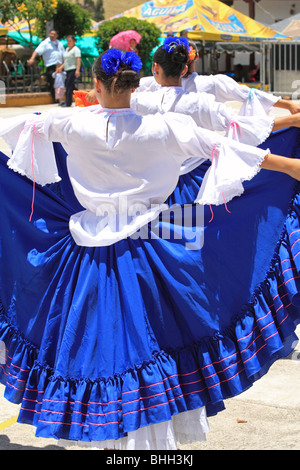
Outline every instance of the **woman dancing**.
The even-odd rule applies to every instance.
[[[199,75],[196,71],[196,63],[199,59],[199,55],[196,44],[193,41],[189,40],[190,49],[188,63],[188,69],[185,75],[181,77],[181,85],[184,90],[190,92],[204,92],[214,95],[217,102],[224,103],[231,101],[237,101],[243,103],[239,111],[239,115],[255,115],[259,113],[268,114],[273,107],[278,108],[285,109],[292,114],[300,113],[300,105],[291,100],[285,100],[280,97],[263,91],[258,89],[250,88],[244,84],[240,84],[230,77],[224,74],[209,75]],[[140,81],[140,85],[136,92],[153,91],[159,90],[160,85],[155,81],[155,76],[149,77],[142,77]]]
[[[176,449],[178,444],[202,440],[208,430],[206,412],[215,413],[223,407],[223,400],[248,388],[277,359],[290,352],[300,311],[290,303],[297,289],[294,285],[280,287],[283,268],[274,261],[266,283],[262,284],[284,223],[295,178],[300,181],[300,160],[273,155],[270,151],[238,143],[198,127],[190,117],[173,113],[142,117],[130,108],[131,93],[139,84],[140,58],[134,53],[123,53],[113,49],[100,56],[94,67],[96,93],[101,106],[77,110],[54,110],[49,113],[1,120],[1,133],[14,149],[10,160],[2,154],[0,167],[1,219],[0,291],[1,295],[0,340],[6,344],[6,361],[1,366],[1,380],[6,385],[5,397],[15,403],[22,403],[18,421],[36,426],[36,435],[74,441],[97,441],[99,447],[125,449]],[[260,202],[276,207],[277,222],[266,213],[264,231],[268,239],[267,249],[252,253],[261,231],[252,227],[254,218],[265,212],[254,201],[237,197],[244,181],[259,178],[261,169],[274,178],[271,185],[264,182],[263,187],[270,192]],[[231,199],[244,207],[239,212],[240,230],[247,230],[247,240],[242,236],[239,244],[233,235],[236,219],[234,211],[226,223],[208,224],[183,202],[193,194],[198,204],[192,204],[192,209],[203,208],[200,204],[224,204]],[[211,163],[208,178],[184,188],[178,185],[183,166],[191,160]],[[67,153],[66,167],[57,166],[52,142],[61,144]],[[205,242],[192,246],[190,234],[195,230],[205,235]],[[70,183],[74,194],[64,197],[63,185]],[[297,216],[291,225],[296,229]],[[28,207],[33,209],[28,220]],[[34,201],[31,179],[34,183]]]
[[[300,113],[274,118],[268,117],[264,112],[253,116],[244,116],[238,115],[223,104],[216,101],[212,94],[188,92],[181,87],[181,79],[187,73],[190,48],[188,40],[184,38],[167,38],[162,46],[158,48],[153,57],[153,68],[155,80],[160,86],[159,90],[152,92],[136,93],[132,96],[131,105],[138,113],[144,115],[157,113],[174,112],[189,115],[194,119],[198,126],[217,131],[225,131],[228,136],[233,137],[244,143],[252,145],[259,145],[267,139],[271,132],[291,126],[299,126]]]
[[[261,113],[254,116],[244,116],[238,115],[222,103],[218,103],[213,95],[206,93],[185,92],[181,86],[181,80],[188,70],[188,66],[190,47],[187,38],[167,38],[164,43],[155,53],[153,57],[153,67],[155,79],[160,86],[156,91],[133,93],[131,99],[131,106],[139,115],[173,112],[191,116],[198,126],[211,130],[225,132],[228,137],[233,138],[243,143],[256,146],[262,144],[272,132],[291,126],[299,127],[300,113],[273,118]],[[95,91],[88,92],[87,99],[90,104],[96,103]]]

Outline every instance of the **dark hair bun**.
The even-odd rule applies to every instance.
[[[174,49],[174,50],[171,55],[171,59],[174,63],[181,64],[186,64],[188,60],[189,55],[187,50],[184,46],[180,45]]]
[[[171,52],[168,52],[161,46],[156,50],[153,56],[153,62],[159,64],[162,68],[167,78],[168,77],[180,77],[184,69],[188,62],[189,56],[187,48],[182,45],[178,45],[174,48],[172,48]]]
[[[124,90],[132,88],[137,88],[139,85],[139,79],[140,81],[139,75],[136,71],[126,68],[122,68],[117,72],[116,77],[117,75],[117,79],[115,82],[115,89]]]
[[[139,74],[135,71],[129,68],[129,66],[125,65],[121,68],[114,74],[110,76],[107,76],[103,69],[101,62],[101,55],[93,65],[93,72],[94,76],[102,82],[108,91],[116,93],[124,91],[135,88],[139,86],[140,79]]]

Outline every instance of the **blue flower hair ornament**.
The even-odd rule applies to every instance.
[[[165,40],[162,47],[167,53],[171,54],[177,46],[181,45],[185,47],[189,53],[190,49],[190,48],[188,40],[184,37],[169,37],[165,39]]]
[[[130,51],[124,53],[123,51],[113,48],[104,53],[101,58],[101,64],[104,71],[107,76],[111,76],[116,74],[118,70],[127,65],[130,69],[135,71],[139,73],[142,67],[142,62],[139,56],[134,52]]]

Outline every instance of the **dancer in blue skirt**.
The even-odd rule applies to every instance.
[[[193,41],[189,40],[190,51],[188,61],[188,70],[186,74],[181,77],[181,85],[184,91],[190,92],[207,93],[214,95],[217,102],[224,103],[231,101],[237,101],[241,103],[239,115],[254,115],[258,113],[268,114],[273,107],[284,109],[293,114],[300,112],[300,105],[296,102],[292,100],[286,100],[267,92],[239,83],[232,78],[224,74],[208,75],[199,75],[196,71],[196,63],[199,59],[199,55],[197,46]],[[155,79],[155,76],[141,77],[140,84],[136,92],[146,92],[159,90],[160,86]]]
[[[259,110],[248,115],[240,115],[218,101],[219,96],[204,92],[188,92],[182,86],[182,78],[188,70],[189,56],[191,50],[187,38],[167,38],[162,46],[157,49],[153,56],[153,68],[155,81],[161,86],[155,91],[134,93],[131,102],[132,108],[142,115],[170,112],[175,112],[191,116],[198,126],[212,130],[227,132],[227,136],[252,145],[259,145],[267,139],[271,132],[291,126],[298,126],[300,113],[277,117],[269,117],[259,104]]]
[[[182,78],[188,69],[189,54],[191,49],[187,38],[167,38],[164,43],[155,53],[153,57],[153,66],[155,81],[159,86],[155,91],[133,93],[131,100],[131,106],[139,115],[173,112],[191,116],[198,126],[211,130],[225,132],[226,136],[247,144],[256,146],[262,144],[269,136],[271,132],[291,126],[299,126],[300,112],[285,116],[275,117],[269,117],[263,109],[260,103],[258,111],[255,105],[256,112],[252,109],[252,115],[239,115],[222,103],[218,102],[214,95],[206,92],[188,92],[182,86]],[[86,94],[87,101],[91,103],[96,102],[95,89]]]
[[[94,68],[97,96],[101,105],[85,110],[55,110],[45,114],[1,120],[1,133],[13,148],[12,158],[1,155],[0,177],[1,207],[1,227],[0,288],[1,298],[0,339],[6,345],[6,358],[0,369],[6,398],[21,405],[19,422],[36,425],[36,435],[74,441],[97,441],[99,446],[123,449],[175,449],[177,444],[201,440],[208,431],[206,412],[210,415],[223,408],[223,400],[242,392],[266,371],[275,360],[289,353],[295,341],[295,326],[299,320],[298,295],[298,195],[294,180],[300,180],[300,161],[298,157],[298,129],[291,129],[288,157],[275,155],[267,148],[250,147],[197,127],[190,117],[171,113],[140,117],[130,107],[130,96],[139,83],[140,58],[133,53],[124,53],[111,49],[99,58]],[[216,204],[215,219],[210,222],[205,205]],[[225,210],[231,200],[230,214]],[[187,172],[188,167],[197,168],[191,173]]]

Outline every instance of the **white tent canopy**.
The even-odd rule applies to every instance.
[[[285,35],[293,38],[293,40],[299,40],[300,38],[300,14],[297,14],[292,16],[275,23],[272,25],[270,25],[270,27],[275,29]]]

